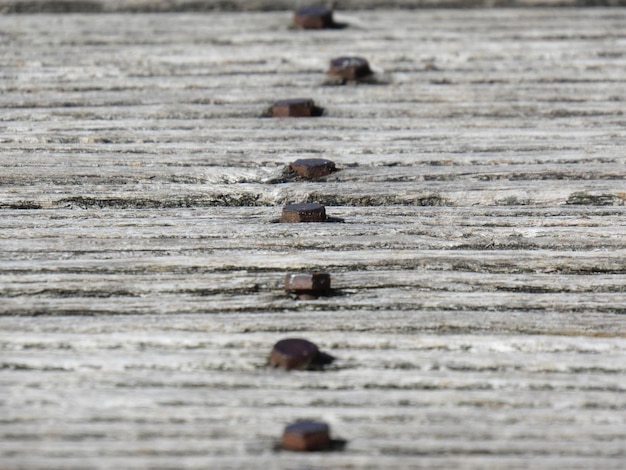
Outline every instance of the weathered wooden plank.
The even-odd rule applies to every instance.
[[[336,177],[340,181],[420,181],[420,189],[398,186],[374,198],[353,185],[327,186],[328,194],[295,193],[259,186],[213,187],[214,194],[194,185],[170,186],[180,197],[161,195],[162,186],[144,185],[148,194],[108,198],[86,184],[83,190],[99,205],[156,206],[213,205],[226,198],[227,204],[272,204],[313,197],[337,204],[389,203],[502,204],[560,204],[589,196],[601,204],[623,204],[623,154],[617,150],[624,143],[622,100],[624,61],[621,29],[601,35],[589,15],[599,24],[620,27],[620,13],[609,18],[603,9],[589,11],[584,21],[570,10],[558,11],[563,23],[556,35],[545,12],[520,12],[523,21],[514,23],[499,11],[486,18],[479,13],[415,14],[419,27],[404,25],[400,13],[390,13],[383,22],[375,14],[360,12],[368,26],[368,42],[362,42],[363,30],[320,33],[330,42],[320,55],[320,40],[279,27],[283,20],[275,15],[222,15],[208,32],[201,17],[184,16],[174,23],[158,22],[149,16],[131,19],[132,30],[115,32],[115,18],[100,19],[96,29],[86,20],[78,22],[79,36],[67,31],[64,17],[57,19],[56,34],[71,36],[60,45],[81,55],[88,48],[88,61],[50,74],[41,59],[53,55],[58,44],[13,33],[17,51],[29,50],[33,60],[9,56],[8,83],[27,72],[29,84],[5,95],[5,105],[19,112],[11,116],[20,126],[8,126],[2,138],[3,152],[25,165],[44,148],[63,172],[70,157],[76,164],[73,182],[87,183],[94,173],[113,175],[98,182],[125,185],[132,182],[251,183],[270,180],[276,168],[297,156],[324,154],[347,168]],[[343,41],[360,43],[360,53],[371,53],[379,68],[393,78],[390,87],[319,87],[329,57],[346,52]],[[282,95],[310,92],[327,108],[327,119],[292,125],[257,118],[275,96],[274,88]],[[68,195],[45,199],[21,186],[3,195],[8,207],[63,205]],[[474,178],[490,181],[456,192],[461,176],[433,164],[479,168]],[[132,69],[115,54],[120,43],[128,47]],[[529,160],[535,165],[509,173],[499,165],[528,165]],[[235,26],[246,32],[224,43],[223,39]],[[296,37],[297,52],[272,45],[293,41]],[[72,171],[49,179],[70,184]],[[376,48],[389,41],[393,46],[384,56]],[[539,188],[523,182],[539,178],[545,181]],[[496,184],[493,180],[516,179],[512,184]],[[53,187],[46,194],[64,193],[63,188]],[[146,30],[159,35],[146,40]],[[53,176],[42,170],[39,179]],[[524,21],[534,22],[530,33]],[[247,91],[233,93],[233,85]],[[522,55],[520,44],[530,45]],[[249,168],[235,171],[232,164]],[[183,26],[187,43],[180,39]],[[460,41],[464,34],[474,41]],[[9,181],[20,180],[18,172]],[[371,184],[366,192],[376,192]]]
[[[64,13],[79,12],[96,13],[129,12],[135,13],[144,12],[233,11],[254,11],[291,10],[297,7],[313,4],[325,4],[334,5],[346,10],[394,8],[408,9],[429,8],[481,8],[498,6],[503,7],[545,7],[624,6],[623,0],[499,0],[495,2],[488,0],[346,0],[327,2],[311,2],[287,0],[166,0],[0,0],[0,13]],[[340,18],[347,13],[339,12]]]
[[[454,465],[454,456],[472,453],[479,466],[489,460],[503,466],[517,455],[551,466],[544,456],[560,454],[558,461],[595,458],[616,469],[622,457],[624,430],[619,411],[623,409],[624,342],[620,339],[542,336],[446,335],[395,334],[382,337],[379,331],[366,332],[301,330],[339,358],[327,373],[284,373],[265,369],[262,361],[276,334],[257,332],[256,323],[269,324],[246,316],[221,315],[209,316],[156,317],[94,318],[39,319],[36,332],[24,332],[33,319],[2,320],[10,333],[2,348],[13,356],[2,368],[19,371],[11,375],[10,389],[24,391],[6,398],[11,405],[7,419],[13,424],[4,444],[6,453],[19,453],[20,446],[44,434],[50,437],[39,446],[38,457],[27,461],[38,468],[45,457],[69,466],[72,459],[125,458],[135,466],[143,447],[155,458],[197,457],[195,465],[226,457],[240,463],[264,457],[279,465],[284,455],[268,456],[286,417],[318,416],[330,419],[338,436],[351,435],[349,450],[340,455],[320,457],[319,465],[357,465],[366,454],[377,464],[419,465],[439,455],[443,466]],[[593,440],[581,439],[572,447],[572,428],[583,427]],[[131,445],[118,439],[132,430]],[[43,423],[66,422],[61,429]]]
[[[625,436],[624,169],[625,14],[622,9],[341,11],[351,28],[311,33],[289,30],[290,13],[138,15],[1,15],[0,205],[0,457],[7,468],[563,468],[622,468]],[[324,419],[347,444],[344,452],[298,455],[273,449],[285,423],[304,417]],[[284,373],[264,366],[272,343],[286,336],[305,336],[338,358],[328,371]],[[329,58],[348,53],[368,56],[384,85],[335,87],[323,84]],[[299,302],[283,294],[282,283],[285,272],[312,269],[331,270],[336,296]],[[35,2],[22,8],[102,10],[214,8],[213,2],[128,2]],[[277,98],[308,95],[326,108],[326,116],[315,120],[262,120],[259,114]],[[274,223],[284,202],[321,201],[341,223],[300,226]],[[342,170],[318,183],[284,179],[283,165],[304,156],[332,158]],[[17,10],[15,2],[1,1],[0,9]],[[390,2],[363,2],[366,9]]]
[[[0,309],[4,314],[109,312],[114,313],[138,313],[165,308],[171,312],[211,312],[301,308],[281,291],[284,273],[301,269],[331,269],[334,286],[341,295],[323,300],[326,309],[357,310],[374,306],[378,309],[540,311],[581,311],[624,312],[623,208],[584,209],[583,219],[578,208],[471,209],[472,216],[449,209],[386,207],[368,209],[359,220],[351,220],[348,211],[338,213],[347,222],[309,228],[305,234],[289,225],[271,223],[273,209],[227,209],[125,212],[115,216],[71,211],[7,211],[2,231],[5,236],[1,281],[5,301]],[[528,219],[528,227],[519,227],[520,216]],[[604,253],[593,251],[602,247],[611,249]],[[594,236],[588,235],[587,230],[600,232]],[[373,223],[378,232],[369,231]],[[127,259],[118,259],[123,251]]]

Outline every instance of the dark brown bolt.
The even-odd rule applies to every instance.
[[[317,109],[313,100],[308,98],[298,98],[294,99],[280,100],[274,103],[271,109],[271,113],[272,117],[310,117],[315,115]]]
[[[289,165],[289,170],[296,173],[299,176],[306,179],[313,179],[325,176],[336,170],[335,163],[329,160],[312,158],[313,159],[298,159]]]
[[[372,74],[368,61],[366,59],[359,57],[340,57],[331,60],[328,75],[334,77],[338,77],[345,81],[354,81],[363,78]]]
[[[311,273],[297,273],[287,274],[285,277],[285,291],[289,293],[318,295],[328,293],[331,288],[331,278],[329,273],[317,272]]]
[[[317,29],[332,28],[334,25],[332,9],[322,6],[308,6],[297,9],[294,14],[294,24],[298,27],[305,29]]]
[[[304,339],[291,338],[279,341],[275,344],[270,354],[269,361],[271,366],[276,367],[280,367],[286,370],[304,370],[315,364],[320,354],[318,347],[314,344]]]
[[[321,204],[309,203],[302,203],[298,204],[290,204],[283,207],[282,213],[280,221],[283,223],[316,222],[322,222],[326,221],[325,207]]]
[[[285,427],[282,439],[282,445],[284,449],[295,451],[318,451],[327,449],[331,446],[330,431],[330,427],[325,422],[310,421],[299,421]]]

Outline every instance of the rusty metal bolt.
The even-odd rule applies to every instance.
[[[294,24],[298,27],[305,29],[317,29],[332,28],[334,25],[332,9],[322,6],[308,6],[297,9],[294,14]]]
[[[325,422],[308,421],[299,421],[285,427],[282,439],[282,445],[284,449],[295,451],[318,451],[327,449],[331,446],[330,431],[330,427]]]
[[[297,98],[293,99],[288,99],[276,101],[266,114],[272,117],[314,117],[321,116],[324,112],[323,108],[316,106],[314,101],[309,98]]]
[[[284,206],[280,221],[283,223],[316,222],[322,222],[326,221],[325,207],[321,204],[309,203],[302,203],[300,204],[291,204]]]
[[[289,338],[278,341],[273,347],[269,357],[269,362],[270,366],[287,370],[320,370],[325,366],[331,364],[335,359],[333,356],[319,350],[316,345],[304,339],[294,338]]]
[[[329,160],[311,158],[313,159],[298,159],[289,165],[289,170],[295,173],[302,178],[309,179],[313,179],[322,177],[336,171],[335,163]]]
[[[274,346],[270,354],[269,361],[271,366],[276,367],[280,367],[286,370],[304,370],[316,364],[320,354],[318,347],[314,344],[304,339],[291,338],[279,341]]]
[[[311,273],[293,273],[285,275],[285,291],[289,293],[312,295],[320,295],[327,294],[331,289],[331,278],[329,273],[317,272]]]
[[[344,81],[355,81],[363,78],[372,75],[372,71],[367,60],[360,57],[340,57],[331,60],[328,72],[328,76],[339,78]]]
[[[290,99],[277,101],[272,108],[272,117],[309,117],[312,115],[312,111],[314,107],[314,102],[312,99],[304,98],[298,99]]]

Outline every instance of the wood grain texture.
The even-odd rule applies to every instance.
[[[392,9],[457,8],[513,7],[616,7],[625,5],[625,0],[326,0],[322,1],[296,0],[0,0],[0,13],[99,13],[127,12],[133,13],[178,12],[249,11],[291,11],[299,7],[311,5],[323,5],[332,6],[338,13],[347,10]]]
[[[0,469],[145,468],[555,468],[622,468],[626,455],[626,153],[626,10],[584,9],[420,10],[342,11],[347,29],[313,32],[290,30],[288,12],[226,13],[0,15]],[[326,420],[334,437],[348,441],[344,451],[302,455],[275,449],[284,425],[302,417]],[[265,367],[273,343],[292,336],[307,338],[338,359],[325,371],[284,373]],[[369,58],[379,85],[328,86],[324,74],[332,57],[354,53]],[[333,296],[299,302],[283,293],[284,273],[317,269],[332,272]],[[269,119],[259,117],[274,100],[309,96],[327,111],[316,119]],[[320,201],[340,223],[276,224],[283,203]],[[305,157],[331,158],[341,170],[318,182],[296,181],[282,173],[286,163]],[[136,6],[158,2],[109,2]]]

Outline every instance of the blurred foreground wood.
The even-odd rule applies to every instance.
[[[336,11],[353,10],[386,9],[474,8],[502,7],[617,7],[626,5],[626,0],[422,0],[244,0],[0,0],[0,13],[117,13],[121,12],[138,13],[171,12],[255,11],[285,11],[311,5],[319,5],[332,6]]]
[[[347,11],[337,17],[351,25],[343,30],[308,32],[289,30],[290,13],[0,15],[0,87],[0,469],[143,468],[624,468],[626,429],[626,153],[626,12],[622,9],[501,10]],[[301,455],[274,449],[285,424],[302,417],[327,420],[334,436],[348,441],[344,452]],[[338,359],[324,372],[282,372],[267,369],[265,359],[276,340],[304,336]],[[361,54],[374,66],[380,85],[327,86],[324,74],[332,57]],[[313,301],[295,301],[281,290],[286,271],[329,270],[335,295]],[[259,116],[276,99],[309,96],[327,110],[323,118],[266,120]],[[303,156],[330,158],[342,169],[318,183],[284,179],[283,166]],[[276,224],[283,203],[321,202],[343,223]]]

